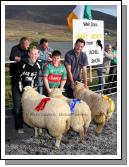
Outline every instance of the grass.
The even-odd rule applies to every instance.
[[[5,107],[11,107],[12,105],[12,99],[11,86],[11,81],[9,76],[9,72],[6,68],[5,75]]]
[[[21,21],[17,20],[6,20],[6,25],[5,32],[6,40],[18,40],[23,36],[27,36],[36,41],[38,41],[43,37],[47,38],[50,41],[71,41],[72,37],[72,33],[69,31],[68,30],[67,26],[54,25],[42,23],[36,23],[29,21],[22,21],[22,27],[21,25]]]
[[[22,19],[22,23],[20,20],[14,20],[6,19],[5,25],[6,23],[5,30],[5,34],[6,40],[18,40],[23,36],[27,36],[34,40],[34,41],[38,41],[43,37],[47,38],[50,41],[71,41],[73,37],[72,38],[72,33],[69,31],[67,26],[57,25],[48,24],[44,23],[37,23],[30,21],[23,21]],[[105,41],[109,41],[115,43],[117,40],[117,34],[115,31],[107,29],[104,30],[106,30],[111,34],[109,35],[104,37],[105,39]]]

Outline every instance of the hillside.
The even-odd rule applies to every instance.
[[[44,36],[50,40],[53,41],[67,41],[72,39],[72,34],[68,29],[66,19],[68,15],[73,9],[76,6],[58,5],[53,5],[48,6],[46,5],[42,6],[40,5],[34,6],[28,5],[30,6],[21,6],[23,5],[15,6],[7,5],[6,8],[5,12],[6,22],[6,39],[13,40],[18,39],[22,36],[29,36],[34,39],[38,40],[42,37]],[[105,31],[109,32],[110,36],[105,38],[111,39],[112,41],[116,39],[116,34],[117,18],[113,16],[97,11],[92,11],[92,16],[94,20],[104,20]]]
[[[6,9],[6,19],[26,20],[28,21],[41,22],[49,24],[60,25],[67,25],[66,19],[68,15],[73,9],[76,6],[60,5],[53,5],[47,6],[49,5],[39,6],[21,6],[23,5],[17,6],[8,6],[7,4]],[[116,30],[117,22],[117,18],[113,16],[97,11],[93,11],[92,9],[92,16],[94,20],[104,20],[106,30],[107,29]]]

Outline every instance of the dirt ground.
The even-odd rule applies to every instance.
[[[63,136],[61,143],[60,149],[57,149],[54,147],[55,143],[55,139],[49,135],[46,129],[43,129],[43,134],[37,137],[34,137],[34,130],[26,125],[24,125],[24,134],[18,134],[14,127],[14,121],[13,116],[11,110],[7,109],[6,112],[6,119],[5,124],[6,122],[5,128],[6,126],[5,133],[6,138],[5,145],[5,149],[6,155],[116,155],[117,153],[117,107],[116,110],[113,114],[112,118],[107,123],[102,132],[99,136],[96,136],[95,131],[96,126],[93,122],[90,124],[84,144],[80,143],[80,139],[79,134],[71,130],[67,131],[69,132]],[[113,95],[111,98],[116,101],[116,95]]]

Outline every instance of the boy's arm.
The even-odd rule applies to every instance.
[[[64,69],[63,70],[61,82],[60,88],[63,89],[67,79],[67,75],[66,68],[63,66]]]
[[[48,78],[46,77],[43,78],[45,86],[49,95],[50,91],[51,93],[51,88],[50,90],[49,85]]]
[[[49,73],[49,69],[46,65],[45,68],[45,69],[43,73],[43,80],[48,93],[52,92],[51,91],[50,87],[49,86],[48,77]]]

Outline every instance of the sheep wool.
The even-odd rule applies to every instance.
[[[83,101],[79,99],[70,99],[62,95],[62,93],[61,89],[57,88],[53,88],[50,94],[50,97],[57,98],[61,99],[65,101],[69,104],[72,111],[71,112],[71,120],[70,125],[72,129],[80,134],[80,140],[83,144],[84,141],[84,137],[86,136],[86,133],[90,124],[91,120],[91,112],[89,106]]]
[[[22,95],[22,100],[23,118],[25,123],[31,127],[35,129],[40,128],[46,128],[52,136],[56,138],[56,142],[55,146],[59,148],[61,139],[63,134],[70,128],[70,111],[69,107],[67,103],[59,99],[55,99],[51,98],[51,99],[47,101],[43,109],[39,108],[41,109],[40,112],[36,112],[38,111],[35,109],[40,103],[42,99],[46,98],[46,96],[40,94],[33,88],[29,86],[26,86]]]
[[[74,96],[75,98],[79,98],[86,102],[89,106],[91,110],[92,120],[94,120],[96,123],[97,124],[96,133],[99,134],[101,133],[104,126],[106,122],[110,119],[112,115],[115,110],[115,105],[112,99],[106,96],[99,94],[96,93],[90,90],[85,88],[83,83],[76,81],[74,89]]]

